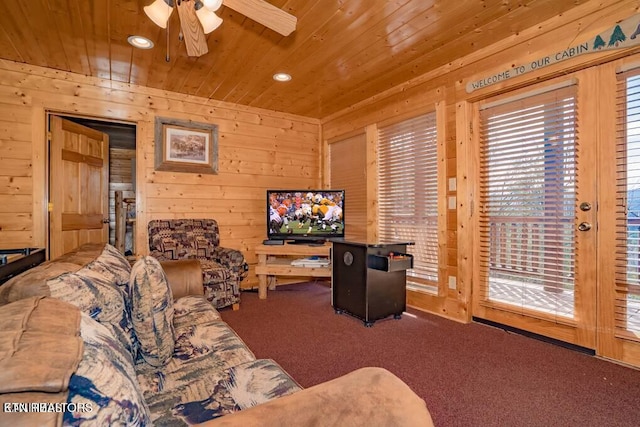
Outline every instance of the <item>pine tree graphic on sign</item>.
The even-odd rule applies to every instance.
[[[605,42],[600,35],[597,35],[595,38],[593,46],[594,51],[595,50],[599,50],[605,47]]]
[[[616,47],[622,42],[626,40],[626,36],[619,25],[618,26],[617,24],[612,33],[608,46],[611,47],[615,45]]]
[[[640,33],[640,25],[639,23],[636,29],[632,35],[631,34],[630,39],[634,40]]]

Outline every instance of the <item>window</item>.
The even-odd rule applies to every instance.
[[[640,70],[634,70],[618,75],[617,103],[618,107],[618,124],[616,142],[617,185],[616,204],[616,234],[617,240],[616,249],[616,284],[615,315],[616,335],[620,337],[640,341]]]
[[[346,239],[367,240],[367,196],[366,157],[366,134],[361,134],[334,142],[329,145],[331,186],[334,189],[345,189],[345,235]]]
[[[416,245],[408,246],[408,250],[414,257],[414,268],[407,271],[408,287],[437,292],[439,278],[438,205],[438,146],[436,126],[436,113],[433,112],[378,129],[378,217],[379,237],[381,241],[413,241]]]

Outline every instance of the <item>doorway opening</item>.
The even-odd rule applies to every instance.
[[[56,116],[79,125],[99,132],[108,135],[108,183],[106,187],[108,194],[108,205],[102,215],[102,223],[108,223],[108,236],[105,232],[100,240],[105,240],[126,256],[134,257],[136,252],[135,243],[136,197],[136,124],[110,121],[87,117],[70,116],[62,114],[50,114],[48,122],[49,132],[51,132],[51,118]],[[82,238],[78,239],[76,243],[68,243],[68,239],[63,238],[66,251],[73,245],[83,243]],[[49,232],[49,244],[57,238],[51,234],[56,232],[50,225]],[[50,156],[49,175],[49,183],[53,182],[53,173]],[[52,187],[48,190],[51,196]],[[89,196],[80,194],[80,197]]]

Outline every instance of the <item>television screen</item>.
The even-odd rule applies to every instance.
[[[344,237],[345,224],[344,219],[344,213],[345,190],[267,190],[267,231],[268,238],[273,240],[278,239],[306,241],[322,240],[334,237]]]

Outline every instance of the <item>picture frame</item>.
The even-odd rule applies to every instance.
[[[154,133],[155,143],[155,170],[162,171],[208,174],[218,174],[218,126],[214,124],[202,123],[192,121],[161,117],[156,117]]]

